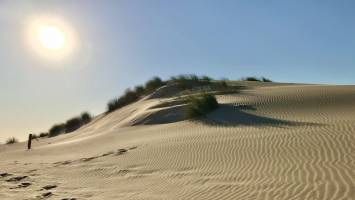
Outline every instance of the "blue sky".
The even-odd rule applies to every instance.
[[[264,76],[278,82],[293,82],[343,84],[355,84],[355,24],[354,1],[332,1],[310,0],[287,1],[187,0],[129,0],[95,1],[85,0],[19,1],[10,1],[0,1],[0,79],[1,96],[0,101],[0,142],[12,135],[24,139],[28,133],[48,130],[53,123],[61,122],[86,110],[96,114],[104,111],[107,101],[112,98],[121,94],[124,89],[141,83],[155,75],[165,78],[182,73],[192,73],[219,78],[237,79],[248,75]],[[59,17],[75,31],[80,45],[75,55],[64,61],[45,60],[34,54],[26,44],[26,38],[24,34],[29,16],[48,14]]]

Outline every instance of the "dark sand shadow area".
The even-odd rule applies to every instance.
[[[251,110],[255,112],[256,108],[250,105],[246,105],[238,106],[227,104],[223,104],[225,105],[220,105],[218,109],[209,114],[203,118],[196,120],[208,125],[227,126],[242,126],[240,125],[249,126],[269,126],[276,127],[299,126],[312,126],[319,125],[321,124],[306,122],[300,122],[278,119],[262,116],[260,116],[246,112],[246,110]]]
[[[246,111],[255,111],[257,110],[254,106],[250,105],[239,105],[237,106],[229,104],[220,104],[218,109],[210,113],[203,117],[192,120],[194,121],[208,125],[217,126],[268,126],[277,127],[300,126],[309,126],[322,125],[317,123],[305,122],[300,122],[271,118],[269,117],[256,115]],[[163,109],[156,112],[153,112],[146,116],[141,119],[134,121],[133,125],[139,125],[146,124],[144,125],[164,124],[177,122],[187,120],[186,115],[186,105],[177,105],[179,106],[174,106]]]

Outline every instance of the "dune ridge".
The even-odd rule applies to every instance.
[[[156,94],[124,107],[107,115],[98,116],[93,121],[71,134],[40,140],[33,143],[34,149],[26,152],[23,143],[0,147],[0,173],[9,173],[9,176],[0,177],[0,199],[63,199],[67,198],[88,199],[247,199],[322,200],[351,200],[355,198],[355,86],[259,83],[243,82],[248,88],[237,94],[216,95],[220,108],[197,121],[185,120],[182,115],[183,101],[177,102],[168,94],[162,90],[163,97]],[[49,196],[43,196],[48,192],[42,188],[47,185],[54,185]],[[5,181],[18,176],[28,176],[18,181]],[[31,183],[25,187],[13,187],[24,182]]]

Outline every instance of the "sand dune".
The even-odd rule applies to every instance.
[[[107,115],[98,116],[89,124],[70,134],[34,141],[32,151],[25,151],[26,144],[22,143],[0,147],[0,199],[135,199],[224,199],[339,200],[355,200],[355,86],[340,86],[258,83],[242,82],[249,88],[238,94],[217,95],[220,108],[198,121],[185,121],[182,112],[184,101],[175,102],[170,93],[165,90]]]

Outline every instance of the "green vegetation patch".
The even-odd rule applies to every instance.
[[[195,118],[206,115],[208,113],[218,108],[218,103],[215,97],[216,96],[214,96],[210,94],[201,94],[203,95],[195,96],[191,96],[189,97],[189,101],[187,105],[187,108],[186,113],[188,118]]]

